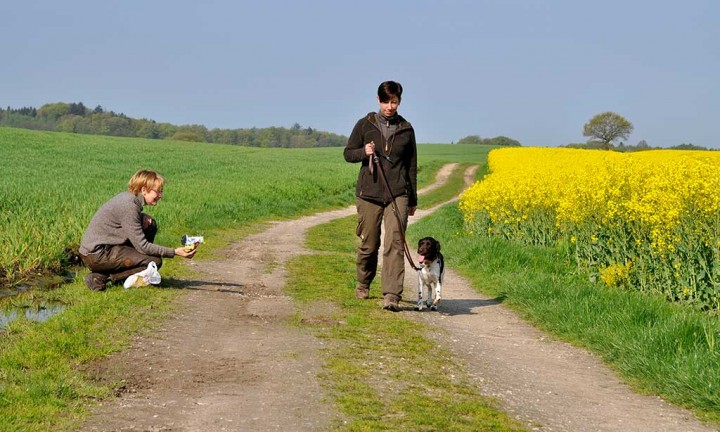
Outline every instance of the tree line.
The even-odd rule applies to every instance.
[[[159,123],[153,120],[132,118],[120,113],[105,110],[99,105],[93,109],[86,107],[82,102],[76,103],[59,102],[46,104],[39,108],[29,107],[0,109],[0,126],[73,133],[187,141],[229,144],[257,147],[281,147],[290,148],[313,147],[335,147],[344,146],[347,142],[347,137],[329,132],[319,131],[309,127],[304,128],[296,122],[291,128],[278,127],[239,129],[209,129],[202,125],[175,125],[168,123]]]
[[[471,135],[461,138],[458,142],[458,144],[480,144],[498,146],[521,146],[521,143],[519,141],[503,136],[499,136],[492,138],[482,138],[478,135]]]

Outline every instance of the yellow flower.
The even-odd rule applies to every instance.
[[[459,204],[467,229],[479,232],[495,232],[516,240],[549,245],[569,237],[577,262],[614,262],[637,259],[651,265],[643,266],[647,274],[637,274],[645,287],[671,293],[679,292],[680,286],[672,286],[662,275],[677,273],[676,280],[697,279],[697,284],[708,283],[687,272],[720,262],[720,207],[720,152],[706,151],[657,150],[629,153],[561,148],[538,148],[515,147],[494,149],[488,155],[488,174],[465,191],[461,196]],[[605,268],[601,273],[614,280],[619,277],[616,271]],[[697,253],[697,247],[710,244],[708,253]],[[713,300],[707,300],[711,305],[720,303],[720,294],[716,294]],[[709,269],[708,274],[717,274],[720,269]]]

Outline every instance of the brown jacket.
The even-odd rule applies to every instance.
[[[344,157],[347,162],[361,163],[356,189],[356,197],[386,204],[391,200],[378,169],[374,169],[372,174],[369,169],[370,159],[364,154],[364,146],[371,141],[375,143],[377,152],[393,196],[400,196],[407,195],[409,200],[408,207],[417,207],[417,153],[415,135],[412,125],[402,117],[398,115],[397,129],[386,141],[383,137],[379,126],[376,122],[376,113],[372,112],[359,120],[354,127],[344,151]],[[385,151],[386,143],[388,151]]]

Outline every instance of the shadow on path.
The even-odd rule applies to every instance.
[[[505,300],[506,296],[505,295],[501,295],[492,299],[443,299],[437,311],[432,311],[428,308],[424,308],[422,311],[418,311],[418,313],[439,313],[446,316],[469,315],[474,315],[479,313],[479,311],[475,311],[476,308],[499,305]],[[415,301],[407,300],[402,300],[403,307],[400,309],[407,311],[414,311]]]
[[[242,292],[236,289],[224,288],[209,288],[214,286],[223,287],[237,287],[244,288],[248,287],[244,284],[226,282],[222,282],[202,280],[174,279],[176,278],[164,278],[161,284],[164,288],[177,289],[184,289],[204,291],[230,292],[233,293],[242,294]]]
[[[450,316],[463,315],[473,315],[479,313],[479,311],[475,311],[476,308],[500,305],[506,298],[503,294],[493,299],[443,299],[440,305],[439,310],[442,314]]]

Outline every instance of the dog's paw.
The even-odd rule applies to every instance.
[[[423,300],[418,300],[418,301],[415,307],[414,308],[415,311],[421,311],[423,309],[424,305],[425,304],[421,301]]]

